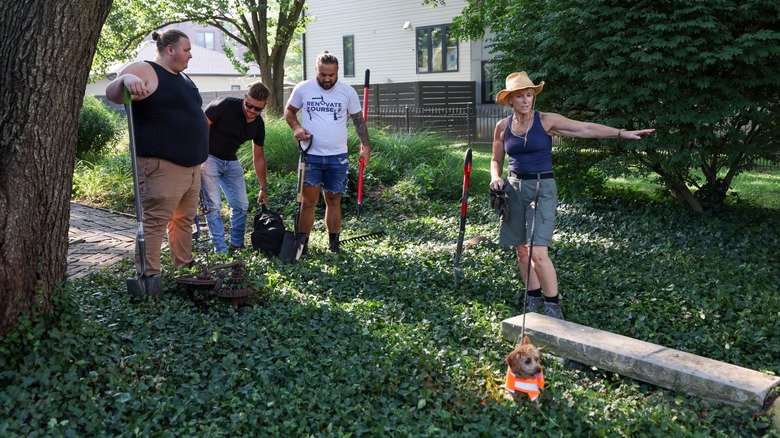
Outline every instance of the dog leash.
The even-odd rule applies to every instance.
[[[527,272],[523,302],[524,309],[521,332],[516,343],[521,342],[525,335],[525,325],[527,310],[527,299],[529,288],[533,249],[535,230],[535,225],[539,193],[540,189],[541,179],[539,174],[537,174],[536,185],[533,203],[533,211],[531,227],[531,235],[529,245],[527,268]]]

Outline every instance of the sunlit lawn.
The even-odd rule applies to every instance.
[[[772,209],[780,209],[780,170],[772,170],[774,171],[748,172],[738,175],[734,180],[729,191],[730,198],[727,202],[733,203],[736,198],[754,205]],[[621,177],[619,178],[609,178],[607,185],[614,187],[620,187],[653,196],[663,189],[657,184],[653,183],[651,177]]]

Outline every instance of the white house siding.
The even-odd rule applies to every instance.
[[[316,57],[323,50],[328,50],[340,59],[340,80],[351,85],[363,85],[365,69],[371,69],[371,83],[434,81],[476,81],[479,90],[481,56],[489,56],[480,43],[474,44],[467,42],[459,43],[458,72],[450,72],[417,74],[416,69],[415,38],[415,28],[419,27],[452,23],[452,17],[459,15],[466,5],[464,0],[448,0],[445,6],[433,8],[422,5],[422,0],[309,0],[306,13],[315,19],[307,26],[305,36],[305,78],[313,78]],[[343,77],[343,48],[342,37],[354,34],[355,77]],[[405,22],[410,22],[409,30],[403,29]]]

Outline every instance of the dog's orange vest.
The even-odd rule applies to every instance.
[[[517,391],[525,393],[528,395],[531,401],[536,401],[544,387],[544,376],[542,371],[530,379],[523,379],[519,378],[512,372],[509,366],[507,370],[506,382],[505,384],[508,391],[513,394]]]

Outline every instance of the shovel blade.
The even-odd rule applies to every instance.
[[[138,278],[133,277],[126,280],[129,295],[134,299],[138,300],[143,299],[147,294],[154,298],[160,294],[162,290],[162,275],[149,276],[143,275]]]
[[[148,276],[142,278],[146,284],[146,292],[153,298],[157,297],[161,293],[162,289],[162,275],[154,275],[150,277]]]
[[[285,231],[284,239],[282,245],[280,256],[282,260],[294,263],[298,261],[302,253],[305,241],[305,235],[301,234],[296,238],[295,232],[289,231]]]
[[[128,292],[132,299],[136,299],[139,300],[144,298],[147,294],[145,282],[138,278],[128,278],[126,281]]]

